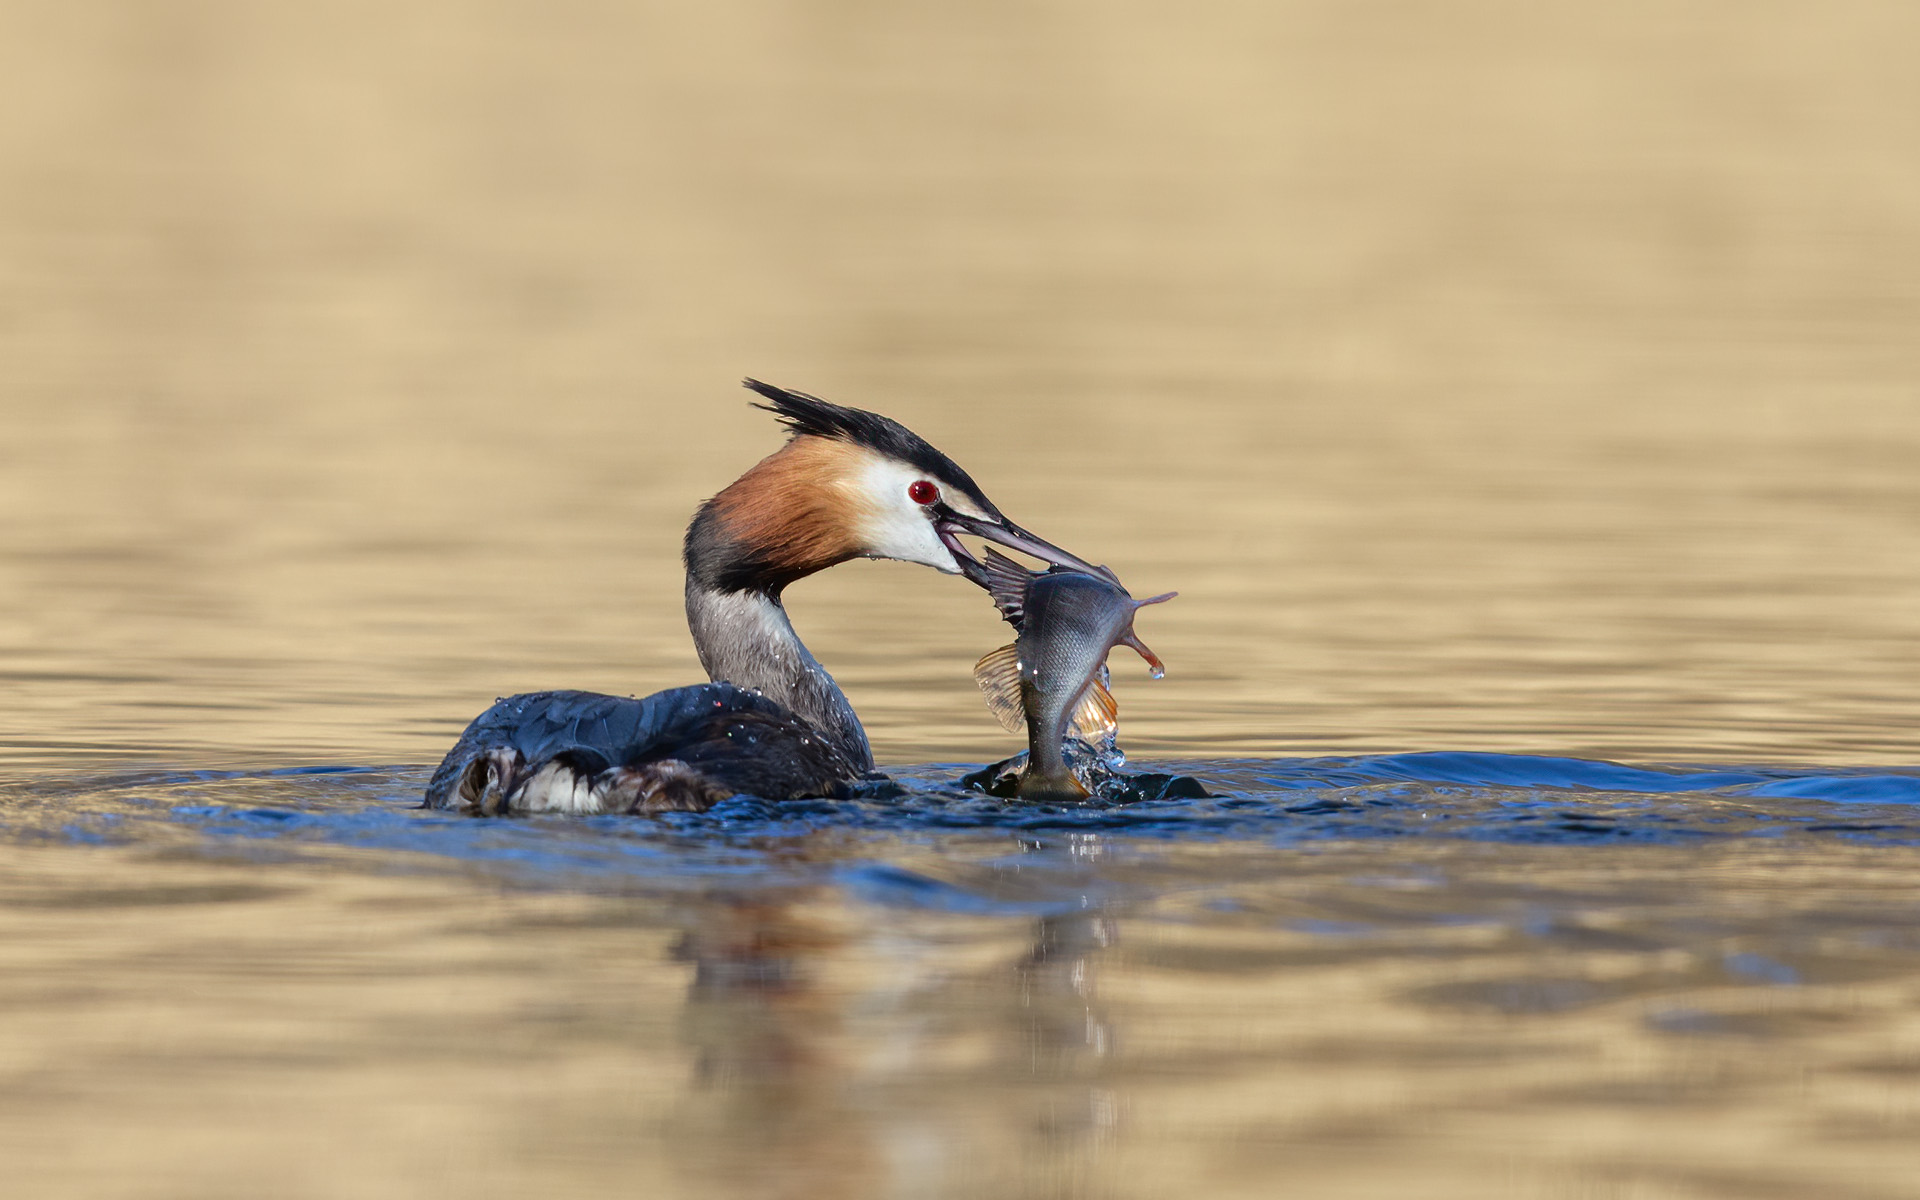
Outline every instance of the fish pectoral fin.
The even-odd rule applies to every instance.
[[[974,669],[974,678],[985,698],[989,709],[1009,732],[1024,733],[1026,717],[1021,697],[1019,656],[1017,644],[1009,644],[991,652],[981,658]]]
[[[1098,679],[1090,684],[1077,703],[1072,716],[1072,734],[1083,741],[1096,744],[1117,730],[1117,703],[1109,689]]]

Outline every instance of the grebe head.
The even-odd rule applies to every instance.
[[[688,534],[688,566],[703,586],[722,591],[753,589],[775,593],[797,578],[857,556],[919,563],[987,585],[986,567],[959,540],[966,533],[1051,563],[1106,575],[1111,574],[1023,530],[1004,516],[964,469],[920,437],[890,418],[748,379],[744,384],[770,402],[759,406],[779,417],[792,433],[786,446],[760,463],[705,505]]]

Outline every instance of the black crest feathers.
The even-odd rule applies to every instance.
[[[986,512],[997,515],[997,509],[989,503],[969,475],[952,460],[900,423],[876,413],[834,404],[817,397],[747,378],[742,385],[771,402],[754,406],[775,414],[794,436],[817,436],[857,445],[913,466],[938,482],[963,489],[971,500]]]

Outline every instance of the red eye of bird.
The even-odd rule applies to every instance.
[[[925,480],[917,480],[910,484],[907,490],[909,497],[914,503],[922,505],[931,505],[939,499],[939,490],[934,484]]]

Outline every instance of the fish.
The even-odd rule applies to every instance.
[[[1089,744],[1111,744],[1117,727],[1117,706],[1107,686],[1106,657],[1115,646],[1128,645],[1148,662],[1153,679],[1164,676],[1164,664],[1135,634],[1132,623],[1139,608],[1173,599],[1175,592],[1136,601],[1115,579],[1061,567],[1036,575],[988,547],[985,564],[989,592],[1002,615],[1017,631],[1017,640],[982,657],[973,673],[993,712],[1011,732],[1027,731],[1029,745],[1028,760],[1018,777],[1015,794],[1027,800],[1083,800],[1091,794],[1068,762],[1065,742],[1069,735]]]

